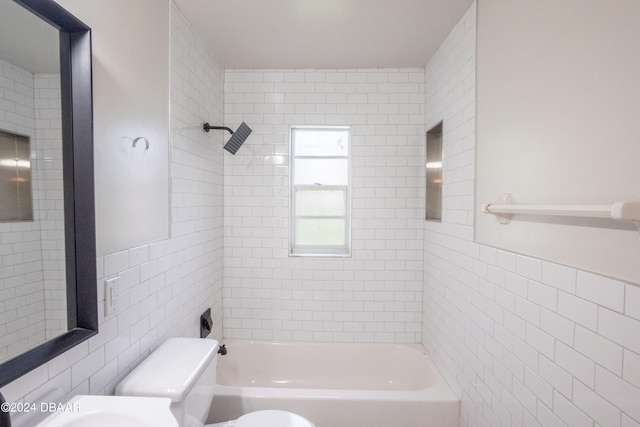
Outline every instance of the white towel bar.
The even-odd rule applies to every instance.
[[[505,193],[498,202],[486,204],[482,206],[482,212],[496,215],[499,222],[504,224],[509,223],[513,215],[534,215],[557,216],[581,217],[596,218],[607,218],[634,223],[640,231],[640,201],[617,202],[609,205],[517,205],[511,204],[511,194]]]

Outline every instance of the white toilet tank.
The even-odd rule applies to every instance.
[[[116,395],[160,397],[169,397],[172,401],[171,410],[177,420],[180,427],[202,427],[208,415],[213,397],[216,381],[217,352],[219,348],[219,344],[216,340],[192,338],[170,338],[161,345],[126,377],[116,386]]]

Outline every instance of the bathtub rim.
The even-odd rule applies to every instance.
[[[290,341],[245,339],[222,339],[220,344],[229,344],[229,350],[233,350],[233,344],[239,343],[285,345],[330,345],[335,344],[358,345],[375,345],[392,346],[398,348],[408,348],[414,351],[418,351],[424,355],[435,377],[434,383],[425,388],[414,390],[377,390],[355,389],[324,389],[284,387],[259,387],[247,385],[236,385],[216,384],[214,399],[215,395],[234,396],[240,396],[250,398],[262,398],[315,399],[332,400],[349,399],[358,400],[420,402],[420,401],[439,402],[459,402],[460,400],[453,392],[440,373],[429,354],[421,343],[369,343]]]

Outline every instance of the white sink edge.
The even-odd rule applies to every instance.
[[[36,426],[39,427],[68,427],[97,426],[103,425],[112,426],[115,421],[118,427],[178,427],[178,423],[170,411],[171,400],[169,398],[151,397],[109,396],[77,395],[65,403],[61,403],[51,409],[51,414]]]

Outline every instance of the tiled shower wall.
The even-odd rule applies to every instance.
[[[513,426],[640,427],[640,287],[560,265],[473,243],[475,120],[475,4],[451,33],[425,71],[427,128],[444,119],[444,211],[442,224],[428,222],[424,223],[424,344],[435,360],[439,368],[462,401],[461,426]]]
[[[34,343],[41,342],[45,337],[43,280],[42,271],[42,254],[40,240],[40,222],[36,221],[0,223],[0,294],[2,298],[0,305],[0,334],[3,338],[0,344],[0,359],[19,353]],[[7,131],[29,136],[33,149],[35,138],[34,82],[33,74],[5,61],[0,61],[0,91],[3,96],[0,105],[0,129]],[[34,216],[38,202],[34,199]]]
[[[171,336],[199,337],[199,313],[211,306],[214,317],[213,337],[222,338],[222,135],[205,134],[201,126],[204,121],[222,121],[223,95],[223,72],[215,58],[211,56],[179,10],[173,5],[172,21],[171,98],[172,157],[171,162],[172,196],[172,238],[98,258],[98,276],[100,333],[96,336],[1,389],[8,401],[32,401],[54,386],[71,393],[112,394],[118,381],[164,340]],[[104,278],[120,276],[120,312],[105,319],[103,313],[104,298],[102,294]]]
[[[0,334],[3,338],[0,348],[0,359],[17,354],[49,337],[66,330],[66,314],[61,322],[60,312],[66,308],[66,293],[59,291],[65,287],[64,264],[64,247],[59,239],[63,238],[63,225],[60,102],[60,80],[58,75],[34,74],[4,61],[0,61],[0,129],[29,136],[31,147],[31,179],[34,221],[0,223],[0,292],[2,296],[0,322]]]
[[[424,74],[422,69],[364,69],[356,70],[226,70],[225,75],[225,124],[234,127],[245,121],[254,131],[234,157],[225,152],[224,212],[224,336],[230,338],[355,342],[419,342],[421,338],[422,286],[422,246],[423,188],[424,94]],[[352,256],[348,258],[309,258],[288,256],[289,216],[289,130],[291,125],[350,125],[352,134]]]
[[[64,217],[62,147],[60,76],[56,74],[34,74],[35,143],[35,166],[31,177],[38,185],[36,206],[40,220],[40,229],[42,249],[46,335],[47,339],[58,335],[67,329],[66,303],[66,287],[64,233]]]

